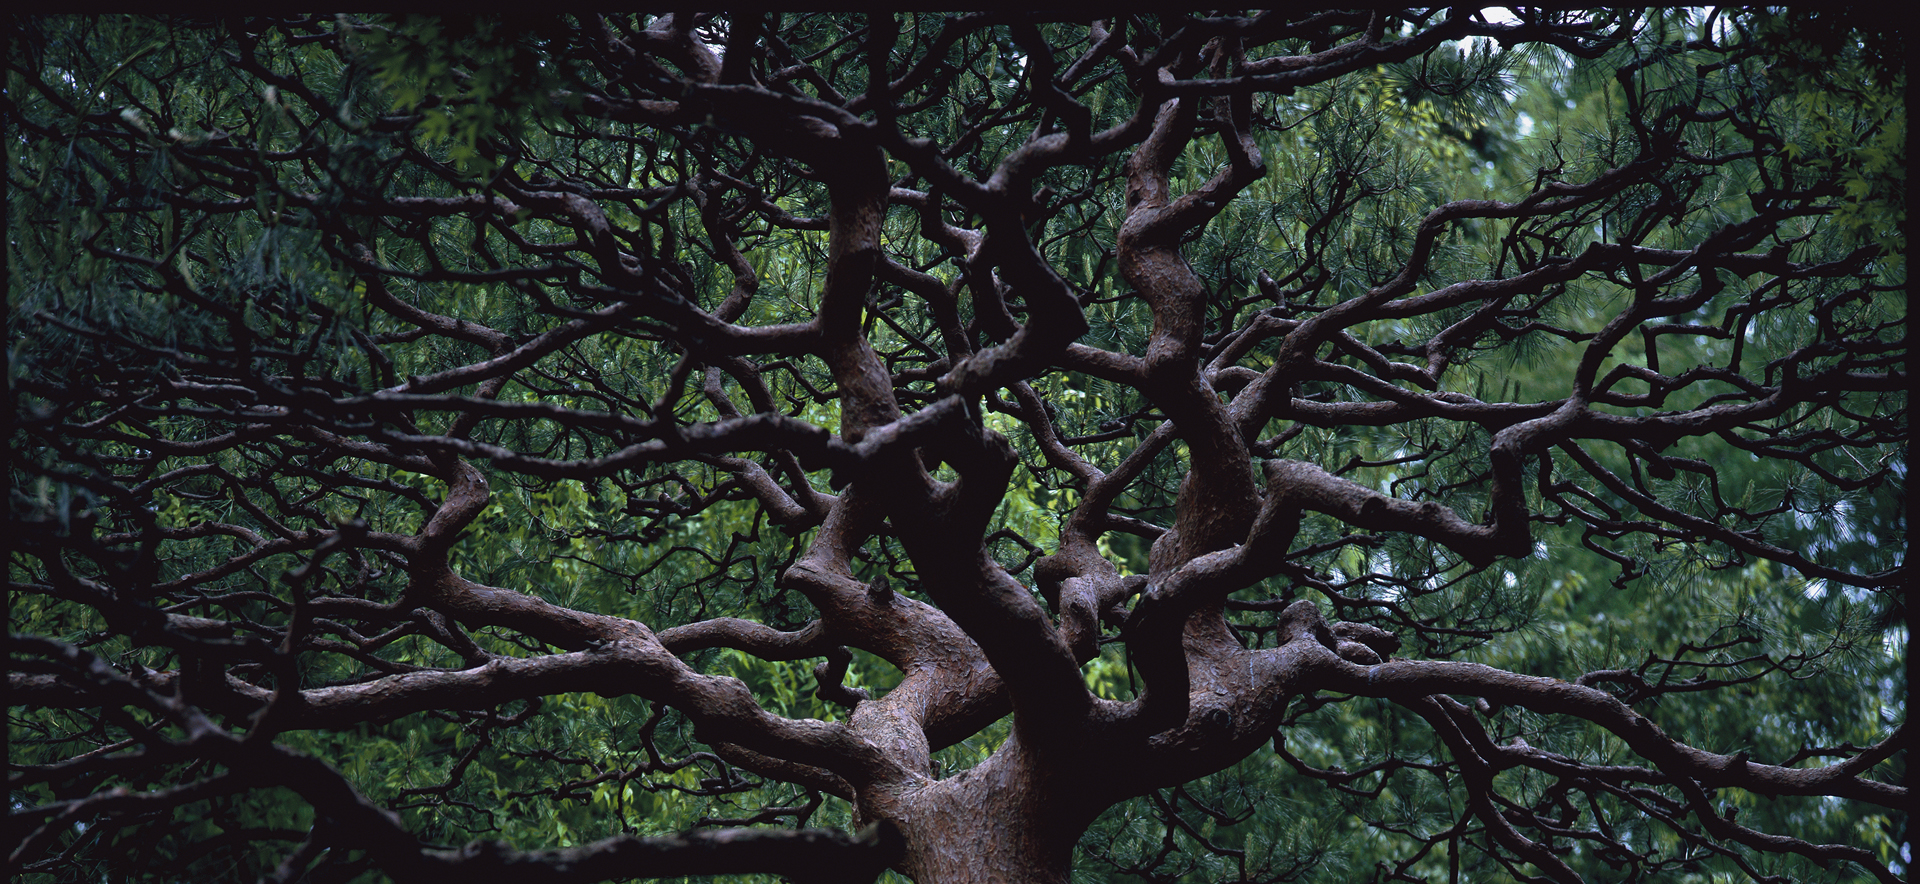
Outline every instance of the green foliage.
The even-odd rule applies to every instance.
[[[231,618],[253,640],[274,641],[299,615],[293,592],[386,606],[406,597],[405,557],[371,547],[344,552],[302,589],[286,576],[316,558],[317,531],[417,536],[448,493],[423,465],[352,456],[285,417],[357,397],[356,431],[383,440],[452,432],[460,409],[367,405],[405,381],[488,359],[606,309],[576,248],[593,234],[525,211],[508,222],[424,207],[380,215],[382,201],[503,199],[503,182],[558,181],[597,192],[618,247],[716,311],[741,277],[704,231],[725,227],[756,287],[739,325],[805,322],[821,307],[833,194],[818,176],[788,173],[714,118],[673,129],[585,116],[568,21],[531,14],[464,19],[409,16],[264,23],[117,16],[25,18],[9,50],[9,379],[17,420],[100,431],[65,448],[12,431],[12,517],[81,552],[10,557],[9,630],[79,644],[128,673],[188,668],[178,649],[136,639],[120,618],[164,614]],[[1743,389],[1732,379],[1691,384],[1656,402],[1645,373],[1712,365],[1766,384],[1854,363],[1821,346],[1843,337],[1905,367],[1906,75],[1886,31],[1819,11],[1665,12],[1595,59],[1478,39],[1262,98],[1253,137],[1270,171],[1182,246],[1206,293],[1209,348],[1259,313],[1301,322],[1384,284],[1408,264],[1423,217],[1453,199],[1521,200],[1545,186],[1585,182],[1634,160],[1649,121],[1689,119],[1687,150],[1701,158],[1550,218],[1471,217],[1446,229],[1421,272],[1420,291],[1549,266],[1603,241],[1682,251],[1758,217],[1789,219],[1752,250],[1807,265],[1860,256],[1860,272],[1792,281],[1712,269],[1715,288],[1659,335],[1629,335],[1600,361],[1598,414],[1633,418],[1698,408]],[[1893,595],[1828,580],[1696,535],[1631,530],[1667,511],[1739,530],[1861,575],[1904,565],[1906,439],[1868,437],[1854,416],[1905,414],[1905,392],[1846,392],[1661,451],[1684,468],[1647,504],[1605,487],[1561,452],[1542,455],[1527,494],[1536,555],[1483,567],[1422,536],[1372,534],[1310,512],[1288,572],[1234,593],[1226,617],[1250,648],[1275,644],[1275,611],[1296,597],[1409,635],[1405,654],[1547,676],[1630,669],[1657,686],[1693,685],[1635,706],[1689,745],[1779,763],[1813,747],[1866,746],[1906,718],[1906,633]],[[429,843],[498,839],[529,850],[726,824],[853,828],[848,802],[722,761],[680,712],[627,694],[573,693],[275,737],[330,763]],[[1273,743],[1214,775],[1115,805],[1081,839],[1079,881],[1519,880],[1476,824],[1446,744],[1407,706],[1322,692],[1297,698]],[[800,630],[820,613],[781,579],[819,530],[777,522],[738,478],[747,467],[701,453],[570,478],[489,466],[492,500],[448,556],[458,574],[568,607],[666,628],[724,615]],[[562,462],[608,457],[642,421],[678,432],[764,394],[773,412],[840,432],[841,392],[821,360],[760,353],[748,372],[698,360],[668,321],[648,316],[574,342],[494,385],[449,383],[446,396],[592,413],[608,423],[474,419],[472,445]],[[270,871],[317,825],[310,805],[281,789],[201,797],[111,832],[74,824],[52,839],[69,864],[20,879],[251,880]],[[967,175],[985,178],[1035,131],[1031,49],[1004,27],[976,29],[934,53],[939,21],[910,15],[884,59],[938,65],[941,93],[896,95],[905,123]],[[1367,488],[1480,518],[1492,505],[1484,464],[1493,433],[1474,422],[1424,419],[1393,424],[1272,421],[1258,433],[1257,456],[1313,461]],[[1035,247],[1085,305],[1087,346],[1139,357],[1154,319],[1120,274],[1112,247],[1126,214],[1122,155],[1046,169],[1030,223]],[[1556,334],[1483,335],[1459,344],[1439,391],[1526,406],[1562,398],[1592,339],[1639,295],[1639,270],[1585,274],[1498,305]],[[997,390],[982,421],[1019,455],[988,527],[991,555],[1025,586],[1086,494]],[[1104,471],[1131,455],[1166,416],[1134,385],[1052,368],[1027,380],[1077,454]],[[296,687],[355,685],[392,673],[475,666],[422,615],[371,638],[328,620],[297,658]],[[1577,867],[1593,881],[1728,881],[1744,861],[1689,844],[1622,792],[1577,811],[1621,821],[1622,850],[1576,846]],[[1889,865],[1909,819],[1863,803],[1724,793],[1744,824],[1813,841],[1876,844]],[[911,408],[944,396],[940,319],[879,284],[866,303],[863,329]],[[12,705],[8,757],[15,771],[121,745],[159,719]],[[738,679],[771,714],[844,722],[851,712],[818,696],[813,664],[710,648],[686,655],[697,670]],[[1594,764],[1641,762],[1604,729],[1510,708],[1480,712],[1491,734]],[[982,284],[913,207],[896,202],[884,217],[884,256],[960,293]],[[1111,512],[1167,526],[1191,456],[1182,442],[1156,452]],[[1398,359],[1483,308],[1469,302],[1355,325],[1356,342]],[[844,14],[773,16],[793,59],[833,58],[863,27]],[[1126,124],[1141,87],[1113,69],[1076,88],[1094,133]],[[926,600],[902,545],[880,536],[854,554],[853,576]],[[1126,645],[1109,637],[1082,672],[1098,699],[1132,701],[1140,692]],[[934,753],[936,777],[953,777],[990,759],[1013,730],[1008,716]],[[1516,809],[1570,809],[1564,788],[1520,767],[1494,780]],[[1231,161],[1217,137],[1196,138],[1174,166],[1174,190],[1194,189]],[[49,590],[61,569],[145,592],[135,605],[96,605]],[[224,371],[233,412],[141,409]],[[496,624],[470,634],[478,654],[526,660],[558,649]],[[1147,574],[1151,536],[1109,530],[1095,547],[1123,575]],[[1808,881],[1852,881],[1856,868],[1766,855],[1757,872]],[[857,647],[843,684],[883,697],[903,674]],[[1646,451],[1592,440],[1576,454],[1639,484]],[[1382,397],[1332,377],[1312,377],[1294,395],[1314,403],[1377,403]],[[844,478],[751,452],[747,466],[826,492]],[[808,90],[863,94],[868,66],[823,63]],[[997,339],[972,294],[952,306],[972,348]],[[443,316],[500,334],[420,334],[405,311]],[[180,766],[91,783],[145,789],[191,775]],[[1037,32],[1066,59],[1082,28],[1043,21]],[[38,782],[10,793],[15,808],[75,797]],[[381,879],[357,853],[339,858],[340,880]],[[700,45],[722,49],[735,22],[708,18]],[[152,444],[225,434],[238,441],[201,450]],[[1823,204],[1810,210],[1774,194],[1812,186]],[[1701,42],[1756,50],[1710,63]],[[288,540],[253,556],[247,533]],[[256,687],[283,675],[237,668]],[[1320,50],[1289,38],[1270,54]],[[1329,364],[1369,367],[1338,347]],[[900,186],[926,186],[893,159]],[[1878,770],[1900,781],[1903,755]]]

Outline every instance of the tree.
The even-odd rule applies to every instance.
[[[1906,367],[1904,73],[1893,38],[1834,13],[1448,11],[1181,16],[697,14],[456,19],[17,19],[9,51],[10,864],[22,880],[443,878],[448,872],[559,881],[730,874],[869,881],[886,866],[917,881],[1216,880],[1901,880],[1905,872]]]

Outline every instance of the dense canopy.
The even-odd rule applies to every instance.
[[[1897,33],[1831,13],[1701,10],[1573,12],[1520,8],[1138,15],[701,13],[457,18],[16,18],[7,53],[9,442],[9,870],[16,880],[604,880],[710,875],[830,881],[1897,881],[1907,876],[1905,81]]]

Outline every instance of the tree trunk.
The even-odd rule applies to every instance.
[[[1098,811],[1073,798],[1080,794],[1023,747],[1015,736],[986,762],[956,776],[861,802],[867,815],[892,819],[906,836],[906,855],[897,868],[921,884],[1063,884],[1070,880],[1073,848]]]

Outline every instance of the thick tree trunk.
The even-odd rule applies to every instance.
[[[921,884],[1064,884],[1070,879],[1073,847],[1094,816],[1083,801],[1072,800],[1079,793],[1033,757],[1014,737],[987,762],[954,777],[862,802],[866,813],[893,820],[905,833],[908,851],[897,868]]]

